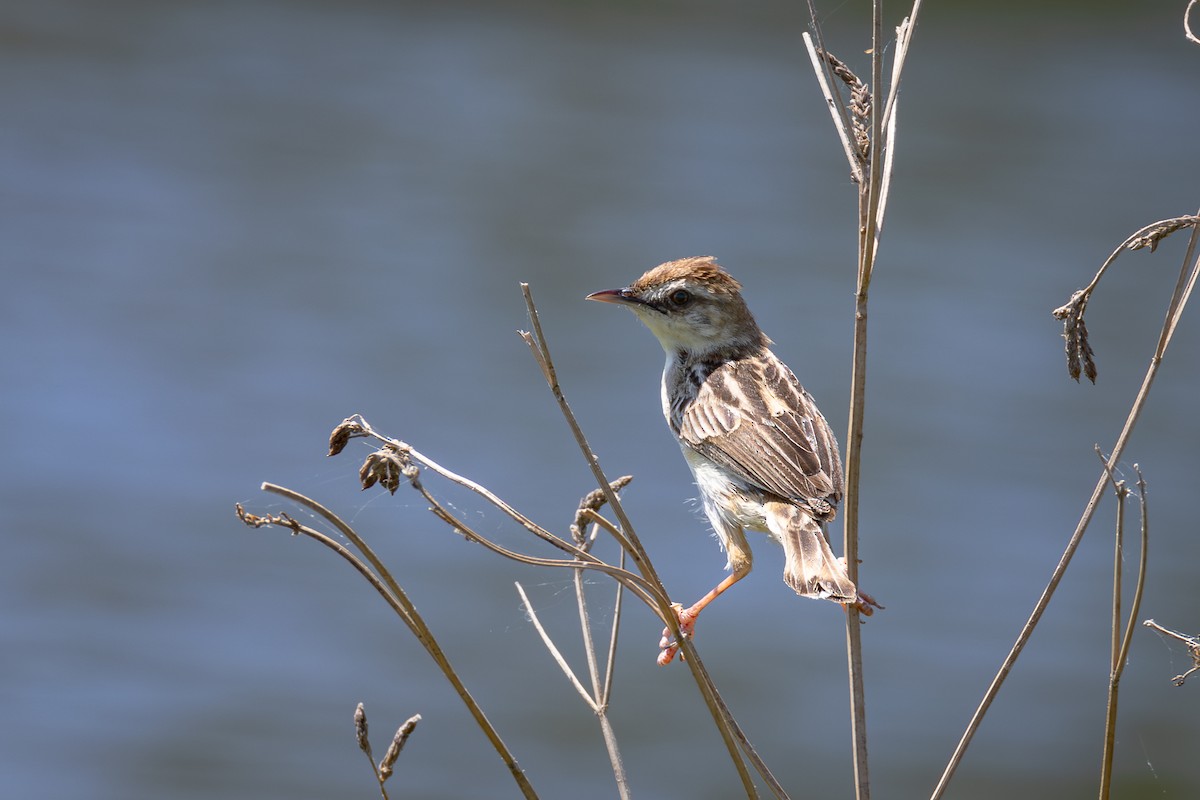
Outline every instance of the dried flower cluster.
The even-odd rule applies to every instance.
[[[872,105],[872,98],[870,90],[866,84],[854,74],[846,64],[828,51],[820,52],[829,64],[834,74],[849,87],[851,95],[851,110],[853,134],[857,153],[863,164],[867,163],[870,151],[870,139],[869,128]]]
[[[1064,334],[1068,371],[1071,378],[1078,381],[1082,372],[1094,385],[1097,375],[1093,351],[1088,340],[1088,332],[1084,317],[1089,294],[1082,289],[1073,294],[1069,302],[1065,305],[1056,309],[1052,313],[1056,318],[1064,321]]]
[[[1168,220],[1165,220],[1147,229],[1144,229],[1127,243],[1127,249],[1132,251],[1148,247],[1153,254],[1159,243],[1169,235],[1181,229],[1193,227],[1200,221],[1200,217],[1194,216],[1184,216]]]
[[[408,719],[396,732],[384,756],[376,767],[368,736],[368,725],[363,702],[356,706],[354,717],[356,740],[361,751],[365,753],[370,761],[379,784],[382,796],[386,799],[387,793],[384,784],[394,773],[394,766],[408,738],[421,720],[421,715],[417,714]]]

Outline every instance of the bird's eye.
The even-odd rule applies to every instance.
[[[683,289],[678,289],[670,295],[670,299],[673,304],[677,306],[685,306],[692,298],[691,293]]]

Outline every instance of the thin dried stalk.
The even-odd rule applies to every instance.
[[[628,782],[615,733],[608,716],[606,695],[610,687],[610,683],[600,684],[585,597],[583,590],[581,570],[575,572],[577,597],[581,611],[581,628],[584,637],[589,671],[593,687],[591,693],[586,689],[542,625],[524,589],[519,582],[515,584],[524,607],[547,649],[577,691],[598,718],[620,797],[625,800],[630,797]],[[615,645],[615,641],[610,643],[610,658]]]
[[[1148,546],[1148,511],[1145,482],[1138,466],[1134,464],[1134,469],[1137,474],[1141,515],[1141,542],[1138,574],[1134,596],[1126,624],[1122,634],[1120,613],[1122,544],[1125,500],[1129,492],[1123,481],[1116,481],[1105,462],[1106,471],[1117,497],[1117,517],[1113,598],[1112,644],[1109,682],[1106,709],[1104,746],[1099,796],[1100,800],[1108,800],[1111,792],[1112,765],[1115,748],[1115,733],[1117,714],[1119,684],[1131,645],[1134,622],[1139,612],[1145,581]]]
[[[1195,231],[1200,221],[1200,216],[1186,215],[1152,223],[1130,235],[1106,259],[1088,285],[1074,293],[1066,304],[1054,310],[1051,314],[1064,322],[1064,337],[1069,376],[1078,382],[1081,372],[1094,384],[1097,373],[1084,316],[1089,301],[1100,280],[1117,258],[1125,252],[1148,248],[1152,254],[1160,242],[1178,230],[1193,229],[1193,238],[1189,248],[1190,254],[1195,248]],[[1181,272],[1168,307],[1167,322],[1161,332],[1157,351],[1164,351],[1178,321],[1182,307],[1193,288],[1196,278],[1195,270],[1189,277],[1186,267],[1192,258],[1189,254],[1184,260],[1184,268]]]
[[[860,585],[858,565],[858,520],[865,395],[867,343],[868,291],[875,260],[881,193],[880,154],[883,140],[881,114],[873,113],[871,117],[871,140],[876,145],[870,148],[867,181],[859,186],[860,227],[851,387],[851,403],[848,422],[845,484],[844,539],[843,550],[850,579],[856,586]],[[870,800],[870,791],[865,698],[865,683],[862,650],[860,613],[856,607],[846,606],[846,633],[855,793],[857,800]],[[877,89],[882,85],[882,12],[880,0],[873,1],[872,47],[872,86]]]
[[[619,795],[624,800],[630,797],[627,777],[613,726],[607,711],[612,688],[612,681],[620,621],[622,587],[617,584],[614,617],[608,647],[605,672],[602,678],[598,665],[585,586],[583,570],[574,570],[573,577],[585,653],[598,718]],[[586,510],[591,511],[593,505],[598,507],[602,499],[602,492],[600,497],[591,496],[584,499],[577,518]],[[626,553],[623,549],[620,554],[622,567]],[[593,526],[593,531],[597,531],[599,526]]]
[[[895,142],[897,101],[902,72],[921,3],[917,0],[897,31],[897,44],[886,103],[881,112],[871,95],[883,85],[883,65],[882,2],[873,1],[871,87],[867,87],[849,68],[826,51],[814,3],[809,0],[810,19],[818,44],[806,33],[804,40],[856,183],[859,187],[859,239],[850,409],[847,438],[844,510],[844,550],[849,578],[858,584],[858,500],[860,484],[865,392],[869,287],[878,249],[891,179]],[[870,800],[860,614],[856,608],[847,607],[847,651],[857,800]],[[849,113],[840,93],[832,90],[835,75],[850,89]]]
[[[525,611],[550,654],[576,690],[595,714],[600,712],[599,704],[583,685],[547,632],[541,622],[523,587],[518,581],[514,583]]]
[[[266,525],[288,528],[293,534],[302,534],[326,546],[344,559],[369,582],[410,629],[437,664],[467,707],[472,716],[508,768],[524,797],[535,800],[537,795],[515,758],[466,687],[444,654],[432,633],[403,590],[393,581],[386,582],[345,546],[319,531],[305,525],[286,514],[263,516],[248,514],[239,503],[236,507],[239,518],[246,524],[256,528]],[[355,543],[362,541],[344,521],[317,502],[292,490],[264,482],[262,490],[283,496],[308,508],[331,523]],[[373,563],[377,560],[369,547],[364,553]]]
[[[429,504],[431,512],[465,538],[511,560],[534,566],[595,570],[608,574],[635,594],[653,609],[659,607],[666,598],[654,585],[635,573],[606,563],[572,543],[555,535],[512,507],[485,487],[442,466],[403,441],[378,434],[361,415],[353,415],[342,422],[334,431],[334,437],[339,438],[339,430],[352,429],[356,431],[355,436],[372,437],[382,442],[384,447],[368,456],[360,473],[363,487],[368,488],[376,483],[376,475],[369,470],[378,468],[385,476],[403,475],[413,487]],[[573,559],[552,559],[515,552],[496,543],[481,534],[447,508],[425,487],[414,461],[452,482],[471,490],[517,522],[540,539],[572,555]],[[378,480],[387,488],[392,489],[384,480]]]
[[[1190,636],[1165,628],[1152,619],[1143,621],[1144,626],[1149,627],[1168,637],[1176,639],[1184,643],[1193,662],[1193,666],[1185,672],[1172,678],[1174,685],[1178,687],[1184,684],[1188,676],[1200,670],[1200,636]]]
[[[1103,495],[1110,472],[1122,457],[1134,427],[1141,415],[1149,396],[1149,392],[1200,272],[1200,260],[1195,260],[1200,227],[1195,224],[1198,214],[1190,225],[1192,233],[1181,267],[1180,275],[1168,306],[1165,322],[1145,376],[1109,458],[1075,529],[1042,594],[968,724],[931,796],[931,800],[936,800],[942,796],[984,717],[1040,620],[1075,553]],[[1162,223],[1155,223],[1126,239],[1103,265],[1090,285],[1082,291],[1089,296],[1103,273],[1130,241]],[[1076,303],[1074,297],[1072,302],[1054,312],[1056,317],[1063,318]]]

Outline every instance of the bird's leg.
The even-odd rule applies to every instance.
[[[751,555],[749,549],[738,547],[731,542],[728,548],[730,559],[729,565],[732,572],[703,597],[686,610],[679,603],[671,606],[678,616],[680,631],[683,636],[689,637],[693,635],[696,620],[700,612],[717,597],[751,572]],[[659,644],[660,650],[657,662],[661,667],[671,663],[679,649],[679,642],[673,639],[670,628],[665,628]]]

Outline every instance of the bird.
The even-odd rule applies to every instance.
[[[627,307],[657,338],[667,355],[661,383],[662,411],[698,487],[704,512],[727,556],[728,575],[691,607],[673,604],[683,636],[693,636],[697,616],[713,600],[751,572],[753,557],[744,530],[763,531],[784,547],[784,581],[800,596],[832,600],[868,615],[881,606],[860,590],[848,575],[844,559],[835,558],[826,536],[826,524],[834,519],[845,488],[837,440],[815,402],[790,369],[771,351],[772,340],[761,330],[743,298],[741,284],[709,255],[672,260],[654,267],[626,287],[593,292],[585,299]],[[667,628],[660,643],[659,665],[670,664],[680,647]]]

